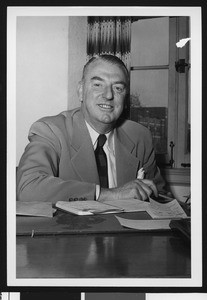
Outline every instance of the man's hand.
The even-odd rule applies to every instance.
[[[101,189],[100,195],[98,201],[103,202],[110,199],[112,200],[127,199],[132,199],[132,198],[140,200],[147,200],[152,193],[157,197],[158,196],[158,192],[156,187],[152,180],[144,179],[136,179],[130,182],[129,182],[122,186],[117,188],[105,189]]]

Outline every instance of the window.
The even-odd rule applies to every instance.
[[[189,17],[166,17],[150,18],[151,17],[133,21],[132,26],[131,59],[131,70],[130,74],[131,78],[130,95],[130,118],[141,123],[151,130],[156,154],[157,161],[159,166],[178,168],[189,166],[190,160],[190,108],[189,91],[190,71],[189,42],[182,48],[177,48],[176,43],[181,39],[189,37]]]

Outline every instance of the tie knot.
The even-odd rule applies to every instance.
[[[97,147],[103,147],[105,143],[107,138],[105,134],[101,134],[98,136],[98,140]]]

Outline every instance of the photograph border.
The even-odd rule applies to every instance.
[[[17,279],[15,275],[16,273],[16,226],[15,222],[16,218],[15,204],[16,194],[16,180],[14,170],[16,163],[16,149],[14,141],[16,141],[16,70],[16,16],[34,16],[38,15],[46,16],[51,15],[55,16],[102,15],[109,15],[107,8],[101,7],[8,7],[7,22],[7,282],[8,286],[69,286],[78,287],[82,286],[87,287],[163,287],[202,287],[202,206],[201,185],[202,179],[201,168],[202,164],[201,151],[201,137],[202,127],[201,108],[202,104],[201,67],[202,64],[201,53],[202,30],[201,25],[201,7],[195,7],[130,7],[116,7],[114,11],[110,6],[110,15],[136,15],[145,16],[149,15],[182,16],[189,16],[191,21],[191,55],[192,59],[191,66],[191,99],[197,98],[196,103],[191,103],[192,136],[191,149],[192,156],[191,179],[191,198],[196,199],[196,203],[192,201],[191,205],[192,209],[192,276],[190,279],[182,278],[177,279],[171,278],[104,278],[91,278],[40,279]]]

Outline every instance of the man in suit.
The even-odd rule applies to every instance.
[[[42,118],[33,124],[29,132],[29,142],[20,161],[17,173],[17,199],[23,201],[48,201],[54,203],[58,201],[95,200],[103,202],[110,199],[126,199],[131,198],[145,200],[153,193],[156,197],[159,190],[163,188],[163,182],[156,164],[151,135],[148,129],[138,123],[121,119],[125,101],[129,88],[129,74],[123,62],[113,55],[103,55],[91,59],[84,67],[82,79],[78,86],[78,95],[82,107],[69,111],[63,112],[55,116]],[[107,185],[101,183],[101,177],[95,152],[98,147],[98,136],[103,134],[106,140],[102,146],[106,160],[105,172],[107,177]],[[138,173],[142,167],[144,171],[144,176],[137,178]]]

